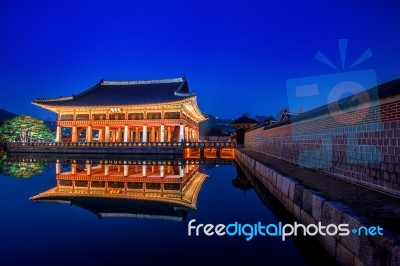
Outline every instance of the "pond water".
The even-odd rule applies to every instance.
[[[248,179],[233,161],[217,162],[196,162],[190,165],[184,162],[164,161],[137,161],[99,160],[95,161],[64,159],[58,160],[42,160],[3,159],[0,180],[0,204],[2,229],[0,233],[0,265],[43,265],[146,264],[150,265],[163,263],[181,265],[199,265],[212,262],[281,265],[300,265],[319,264],[314,254],[322,254],[329,263],[329,258],[320,246],[312,239],[298,237],[282,241],[280,237],[256,236],[247,242],[246,236],[206,236],[202,230],[200,236],[188,235],[188,223],[195,218],[193,225],[204,224],[230,224],[236,222],[243,224],[254,224],[260,222],[264,224],[292,221],[290,217],[257,182]]]

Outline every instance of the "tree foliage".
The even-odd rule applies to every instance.
[[[10,120],[4,122],[0,127],[0,133],[2,141],[7,142],[27,142],[54,141],[55,137],[54,133],[50,131],[43,121],[30,116],[25,115],[21,115],[14,118]]]

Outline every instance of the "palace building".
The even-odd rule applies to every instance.
[[[198,107],[195,93],[189,91],[188,83],[184,76],[181,78],[156,80],[128,81],[108,81],[102,80],[91,88],[78,94],[67,97],[36,99],[33,104],[54,112],[58,115],[56,138],[56,142],[166,142],[199,141],[199,129],[198,124],[206,119]],[[69,136],[62,136],[63,128],[71,128]]]

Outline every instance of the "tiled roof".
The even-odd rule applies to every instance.
[[[188,84],[185,78],[181,78],[157,80],[129,81],[106,81],[102,80],[97,84],[91,88],[81,93],[67,97],[36,99],[33,103],[42,105],[55,106],[99,106],[122,105],[149,104],[178,101],[192,96],[195,94],[189,92]]]

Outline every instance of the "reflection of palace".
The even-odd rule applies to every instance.
[[[182,220],[188,212],[196,209],[197,197],[206,176],[198,171],[199,165],[180,165],[175,163],[130,165],[112,161],[104,161],[95,166],[88,162],[82,166],[76,163],[71,163],[66,172],[60,162],[56,162],[56,187],[32,197],[33,202],[47,202],[66,203],[82,207],[93,212],[101,217],[132,217],[153,218],[175,220]]]

